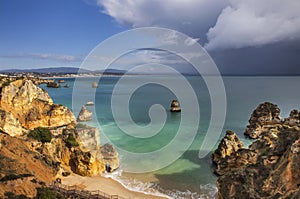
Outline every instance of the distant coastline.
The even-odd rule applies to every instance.
[[[12,69],[0,70],[0,76],[15,76],[19,77],[24,76],[30,77],[51,78],[69,78],[86,77],[109,76],[121,76],[125,75],[130,76],[135,76],[158,75],[164,75],[168,76],[174,74],[166,73],[147,73],[149,72],[141,73],[132,73],[128,71],[124,70],[117,69],[95,70],[96,71],[74,67],[56,67],[54,68],[49,68],[27,69]],[[221,73],[221,76],[228,77],[232,77],[236,76],[243,77],[251,77],[255,76],[260,77],[270,77],[275,76],[273,77],[284,76],[300,76],[300,74],[225,74]],[[198,76],[202,75],[209,76],[220,76],[217,74],[203,74],[183,72],[182,75],[187,76]]]

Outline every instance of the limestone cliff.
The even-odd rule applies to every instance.
[[[10,113],[18,120],[19,120],[22,126],[27,129],[33,129],[40,126],[43,127],[51,127],[72,126],[76,126],[76,120],[72,112],[66,107],[59,105],[53,104],[53,101],[50,97],[47,92],[42,89],[38,87],[30,80],[24,79],[13,81],[7,85],[1,88],[0,101],[0,109],[6,112]]]
[[[281,127],[281,123],[280,110],[277,105],[275,105],[269,102],[265,102],[261,104],[253,111],[253,112],[249,120],[249,124],[246,129],[244,134],[250,138],[257,139],[261,133],[266,132],[270,129],[279,128]]]
[[[218,191],[218,198],[222,199],[233,198],[251,198],[255,199],[262,198],[300,198],[300,139],[299,116],[299,111],[292,110],[289,118],[280,121],[279,110],[277,106],[268,103],[266,107],[259,106],[259,110],[266,109],[263,111],[258,111],[250,117],[263,118],[250,121],[254,127],[256,120],[257,126],[264,130],[255,136],[256,140],[250,145],[248,149],[240,148],[224,158],[219,158],[216,162],[214,157],[220,157],[219,152],[224,150],[224,145],[220,144],[219,147],[212,156],[212,160],[217,164],[216,173],[221,175],[217,181]],[[221,143],[228,139],[225,137]],[[230,145],[236,145],[234,143]]]
[[[19,120],[14,117],[12,113],[4,111],[5,110],[0,110],[0,130],[7,133],[8,134],[12,136],[21,136],[25,131],[22,126]]]
[[[108,162],[113,170],[119,167],[118,153],[109,143],[101,147],[99,133],[97,128],[81,125],[76,126],[76,120],[72,112],[66,107],[54,104],[48,93],[34,84],[34,80],[9,78],[4,80],[0,78],[0,185],[0,198],[7,191],[11,191],[17,194],[23,194],[31,197],[36,194],[36,188],[55,179],[57,177],[61,177],[65,173],[73,172],[82,175],[94,176],[105,172],[105,167]],[[41,139],[37,139],[40,135]]]

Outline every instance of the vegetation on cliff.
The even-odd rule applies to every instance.
[[[51,142],[52,136],[52,135],[49,129],[42,127],[39,127],[35,128],[36,129],[30,131],[28,135],[28,137],[32,138],[43,143],[50,142]]]
[[[74,115],[68,108],[61,105],[53,104],[53,101],[46,91],[36,86],[35,82],[42,82],[38,80],[31,80],[24,78],[17,79],[11,78],[2,78],[0,81],[0,197],[5,196],[19,198],[17,197],[43,198],[41,194],[44,192],[48,193],[46,198],[54,198],[50,191],[43,188],[53,181],[58,177],[62,177],[67,173],[76,173],[80,175],[98,175],[104,172],[107,159],[111,158],[113,169],[118,168],[119,164],[118,155],[116,151],[113,158],[107,156],[105,152],[106,147],[101,151],[99,133],[97,129],[90,126],[80,125],[76,128],[77,123]]]

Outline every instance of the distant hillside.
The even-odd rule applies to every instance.
[[[52,68],[48,68],[30,69],[13,69],[1,70],[0,73],[31,73],[29,72],[36,73],[40,73],[63,74],[77,74],[79,69],[80,68],[72,67],[54,67]],[[80,72],[81,73],[92,73],[93,71],[81,69]]]
[[[125,70],[113,69],[108,69],[104,70],[99,70],[93,71],[97,73],[110,74],[124,74],[128,71]]]

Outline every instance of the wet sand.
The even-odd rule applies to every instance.
[[[102,176],[90,177],[84,177],[77,175],[71,175],[62,179],[62,184],[71,186],[76,185],[90,191],[96,191],[98,190],[107,194],[112,195],[117,195],[122,197],[126,199],[165,199],[168,197],[162,197],[133,191],[126,189],[123,185],[116,181],[112,179],[103,177]]]

